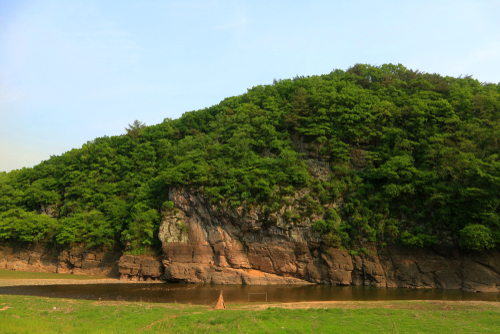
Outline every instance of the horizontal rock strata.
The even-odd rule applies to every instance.
[[[16,270],[20,271],[62,273],[69,274],[102,275],[116,276],[117,270],[117,262],[121,254],[120,252],[116,252],[103,250],[90,251],[77,248],[68,250],[58,251],[54,249],[46,249],[42,244],[27,246],[12,246],[0,245],[0,269]]]
[[[144,281],[154,281],[160,279],[163,275],[163,266],[160,260],[146,256],[123,255],[120,259],[118,265],[119,266],[120,278],[121,280]]]

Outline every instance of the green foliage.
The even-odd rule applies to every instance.
[[[4,310],[1,314],[2,333],[76,333],[129,333],[133,332],[152,333],[239,333],[246,329],[254,333],[421,333],[498,333],[500,329],[499,321],[500,313],[497,303],[492,302],[484,303],[460,301],[381,301],[376,303],[363,301],[336,303],[322,303],[322,308],[296,309],[285,308],[275,300],[265,304],[255,296],[254,300],[259,301],[257,305],[240,305],[233,303],[227,303],[228,309],[221,312],[214,312],[211,306],[203,305],[133,302],[97,302],[89,300],[74,300],[70,303],[58,298],[20,296],[4,294],[1,298]],[[366,290],[369,297],[382,292]],[[308,307],[306,303],[296,303],[298,308]],[[410,295],[417,297],[416,291],[406,291]],[[315,291],[312,296],[305,296],[310,300],[317,296]]]
[[[327,246],[334,247],[339,247],[343,245],[343,243],[342,236],[336,233],[330,232],[323,237],[323,241]]]
[[[341,218],[334,209],[330,209],[325,217],[327,220],[320,219],[314,222],[311,227],[312,227],[313,231],[317,232],[323,235],[323,242],[330,247],[334,247],[349,246],[351,240],[348,233],[345,231],[346,225],[341,222]]]
[[[466,249],[477,251],[482,251],[493,248],[495,244],[492,235],[491,229],[483,225],[479,224],[470,224],[460,231],[461,240],[460,241],[460,246]]]
[[[419,233],[413,234],[409,231],[405,231],[401,234],[401,238],[402,244],[410,246],[416,246],[421,247],[433,245],[433,244],[437,244],[438,240],[437,236],[432,236],[425,233]]]
[[[181,234],[187,234],[188,232],[188,227],[186,223],[184,222],[180,222],[177,224],[181,232]]]
[[[163,203],[163,207],[164,209],[168,209],[170,210],[174,208],[174,202],[170,201],[166,201]]]
[[[273,85],[252,87],[246,94],[228,98],[209,108],[185,113],[181,118],[146,127],[137,121],[127,127],[127,135],[97,138],[60,156],[54,156],[34,167],[0,174],[0,238],[30,242],[49,238],[63,245],[82,242],[92,245],[121,245],[129,251],[159,247],[157,235],[161,211],[173,209],[173,203],[168,201],[169,190],[178,187],[195,188],[202,192],[212,204],[220,208],[261,205],[266,216],[282,209],[298,190],[308,188],[310,192],[298,210],[285,213],[289,223],[322,215],[311,228],[322,235],[327,244],[348,246],[364,239],[424,247],[436,242],[441,231],[457,234],[469,225],[482,224],[490,229],[493,242],[483,243],[485,248],[500,241],[500,85],[483,83],[469,77],[455,78],[413,71],[401,65],[388,64],[377,66],[358,64],[345,71],[337,70],[325,75],[274,81]],[[330,168],[329,178],[317,178],[317,156]],[[34,218],[42,208],[53,208],[56,218]],[[338,211],[326,210],[327,204],[342,200],[345,205]]]
[[[35,242],[35,243],[46,238],[51,235],[56,224],[55,220],[51,219],[46,215],[40,215],[35,212],[27,212],[19,208],[17,209],[13,209],[0,213],[0,239],[14,240],[28,243]]]
[[[129,228],[122,232],[123,237],[122,238],[126,243],[130,243],[131,248],[134,249],[142,247],[146,245],[151,246],[157,241],[154,237],[160,222],[160,215],[157,210],[151,209],[143,203],[138,203],[132,209],[132,220],[129,225]]]
[[[320,219],[313,223],[312,228],[315,231],[321,233],[327,233],[331,231],[330,227],[324,220]]]
[[[103,213],[95,209],[88,212],[77,213],[71,216],[62,218],[58,221],[58,225],[56,231],[56,241],[60,244],[81,243],[85,242],[88,247],[92,247],[102,245],[112,246],[114,243],[114,230],[109,220],[106,220]]]

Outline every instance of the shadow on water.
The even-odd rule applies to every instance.
[[[57,285],[0,287],[0,294],[41,296],[46,297],[97,300],[115,300],[132,301],[204,304],[212,304],[218,299],[220,289],[224,291],[224,299],[228,302],[247,302],[250,297],[250,302],[265,302],[267,292],[267,301],[272,302],[327,301],[366,301],[389,300],[464,300],[487,301],[500,301],[500,293],[476,293],[453,290],[427,289],[379,288],[360,286],[345,286],[311,285],[298,286],[294,285],[272,285],[260,286],[236,285],[184,284],[169,283],[161,284],[128,284]]]

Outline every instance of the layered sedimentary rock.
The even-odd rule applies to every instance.
[[[118,268],[117,262],[121,254],[120,252],[105,250],[103,249],[90,251],[83,248],[76,248],[60,251],[53,249],[47,249],[41,244],[36,245],[22,246],[4,245],[0,245],[0,269],[5,269],[22,271],[79,274],[116,276]]]
[[[160,259],[147,256],[143,256],[123,255],[120,259],[118,264],[119,268],[120,275],[120,279],[124,280],[141,281],[152,281],[157,280],[163,277],[163,266]]]
[[[277,214],[265,216],[259,206],[253,206],[249,211],[242,208],[220,210],[211,205],[202,194],[194,190],[177,189],[170,192],[170,200],[174,202],[176,208],[165,213],[160,229],[159,236],[163,246],[163,263],[166,280],[195,283],[248,284],[315,283],[342,285],[363,285],[381,287],[428,288],[459,289],[469,291],[500,292],[500,255],[497,251],[480,254],[462,253],[451,243],[444,243],[434,247],[425,249],[402,247],[388,247],[381,249],[367,243],[362,254],[352,256],[345,250],[325,246],[311,228],[312,222],[308,220],[297,223],[287,221],[284,216],[285,210],[293,210],[293,207],[285,207]],[[296,200],[305,194],[297,193]]]

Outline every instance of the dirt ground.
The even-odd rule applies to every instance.
[[[85,280],[59,279],[0,279],[0,286],[16,286],[39,285],[49,285],[72,284],[100,284],[107,283],[105,284],[113,283],[117,283],[120,281],[117,279],[99,279],[91,280],[93,279]]]
[[[500,309],[500,302],[476,301],[444,301],[416,300],[414,301],[336,301],[314,302],[273,303],[244,305],[235,305],[229,309],[263,310],[271,307],[277,307],[285,309],[307,309],[330,308],[356,309],[361,308],[405,309],[410,309],[415,310],[432,308],[433,309],[450,310],[462,308],[474,308],[478,309],[495,307]]]
[[[112,284],[143,283],[164,283],[161,281],[154,281],[150,282],[140,281],[121,281],[118,279],[107,278],[105,279],[89,279],[83,280],[61,279],[0,279],[0,287],[5,286],[16,286],[49,285],[56,285],[79,284]]]

